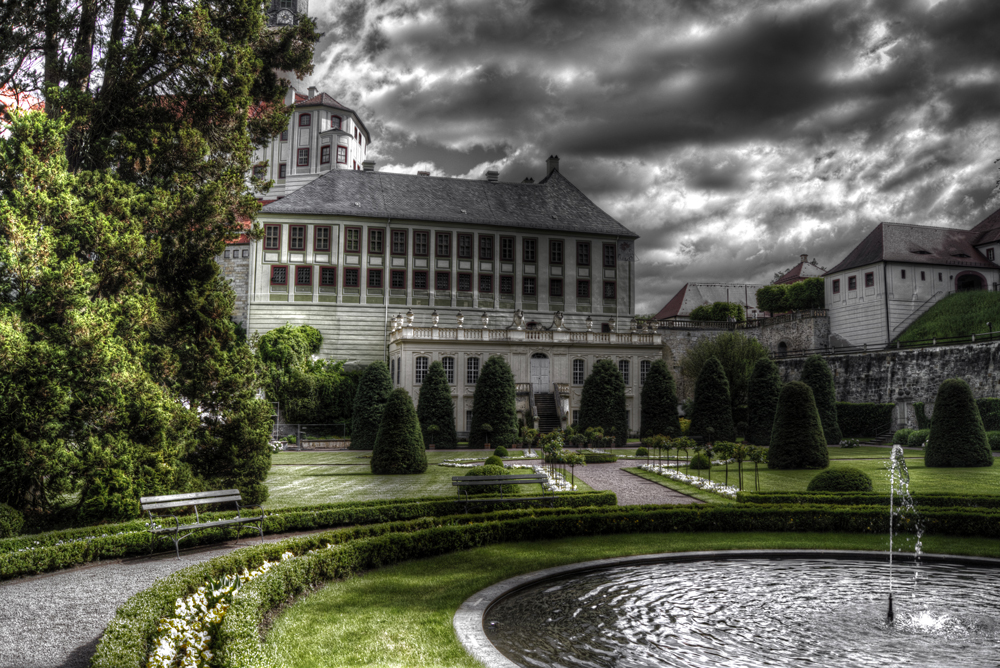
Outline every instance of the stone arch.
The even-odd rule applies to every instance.
[[[778,356],[783,357],[787,356],[788,352],[788,344],[784,341],[779,341],[777,348],[777,352]]]
[[[983,275],[976,271],[966,270],[957,274],[955,278],[955,292],[976,291],[983,291],[987,290],[988,283]]]

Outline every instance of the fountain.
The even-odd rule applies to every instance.
[[[890,624],[894,622],[895,616],[893,605],[893,566],[894,538],[897,527],[897,520],[903,520],[914,523],[915,539],[913,552],[915,563],[919,562],[921,551],[921,542],[923,529],[916,511],[916,506],[909,489],[910,480],[908,468],[905,462],[904,450],[897,444],[892,446],[888,466],[890,487],[889,548],[889,598],[886,619]]]

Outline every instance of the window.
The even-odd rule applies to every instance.
[[[393,289],[405,289],[405,270],[392,270],[390,278],[390,287]]]
[[[865,287],[874,287],[875,282],[874,279],[874,272],[865,272]],[[902,277],[905,278],[905,270]]]
[[[314,249],[320,251],[326,251],[330,249],[330,227],[321,226],[314,228]]]
[[[346,228],[345,233],[345,252],[354,253],[360,252],[360,236],[361,228]]]
[[[563,242],[560,240],[550,240],[550,264],[562,264],[563,260]]]
[[[422,356],[415,359],[415,377],[414,379],[416,384],[422,384],[426,376],[428,368],[428,358]]]
[[[450,291],[450,276],[449,272],[437,272],[435,278],[435,287],[436,291],[446,292]]]
[[[857,276],[849,276],[848,279],[848,289],[849,291],[853,290],[857,290]]]
[[[396,379],[396,383],[398,386],[401,382],[401,380],[402,360],[400,359],[397,365],[396,372],[397,372]]]
[[[279,225],[267,225],[265,228],[265,234],[264,249],[280,249],[280,231],[281,229]]]
[[[577,266],[590,266],[590,242],[577,242]]]
[[[986,258],[991,261],[995,261],[995,249],[993,248],[989,248],[987,249],[986,250]]]
[[[392,254],[397,255],[405,255],[406,251],[406,231],[392,231]]]
[[[458,257],[463,258],[471,258],[472,254],[472,236],[470,235],[458,234]]]
[[[343,146],[337,146],[337,164],[347,164],[347,147]]]
[[[925,281],[926,280],[924,271],[921,271],[920,274],[920,279],[921,281]]]
[[[549,295],[553,297],[563,297],[563,284],[562,279],[550,279],[549,284]]]
[[[572,381],[573,385],[583,385],[585,380],[585,362],[581,359],[575,359],[572,363]]]
[[[648,360],[641,360],[640,363],[640,385],[644,385],[647,376],[651,368],[651,362]]]
[[[479,293],[493,293],[493,284],[491,275],[479,275]]]
[[[264,178],[266,175],[266,168],[263,166],[255,166],[252,171],[255,178]]]
[[[616,284],[613,282],[604,282],[603,293],[604,299],[616,299]]]
[[[299,115],[299,127],[309,127],[311,124],[311,114],[306,113]]]
[[[242,257],[244,258],[248,258],[249,256],[249,250],[246,250],[246,249],[242,251]]]
[[[336,267],[320,267],[320,286],[336,286]]]
[[[479,260],[493,260],[493,236],[480,235],[479,240]]]
[[[413,237],[413,251],[414,255],[426,256],[428,253],[428,232],[414,232]]]
[[[458,276],[458,291],[467,292],[471,292],[472,290],[471,283],[472,275],[467,273],[459,273]]]
[[[290,244],[289,246],[291,250],[303,250],[305,247],[305,226],[290,226]]]
[[[466,410],[466,425],[467,429],[471,429],[472,422],[473,418],[473,414],[472,410]]]
[[[938,281],[941,282],[943,281],[943,278],[942,273],[939,272],[938,275]]]
[[[616,267],[616,261],[615,244],[604,244],[603,249],[603,267]]]
[[[575,426],[579,424],[580,414],[580,410],[575,409],[572,411],[572,415],[573,425]]]
[[[369,230],[369,254],[383,254],[384,236],[384,230],[373,230]]]
[[[472,385],[477,383],[479,375],[480,363],[480,359],[477,357],[469,357],[467,360],[467,373],[466,384]]]
[[[289,131],[286,129],[281,132],[280,137],[280,141],[288,141]]]
[[[536,279],[533,277],[524,277],[522,280],[522,294],[526,296],[536,296]]]
[[[287,164],[282,162],[279,166],[279,173],[278,178],[283,179],[287,177]]]
[[[392,359],[390,362],[390,376],[395,384],[396,372],[396,360]]]
[[[629,385],[630,380],[629,377],[629,360],[620,360],[618,363],[618,367],[625,385]]]
[[[330,116],[330,129],[340,129],[341,127],[342,119],[338,116]]]
[[[413,271],[413,288],[416,290],[428,290],[428,272],[424,271]]]
[[[451,253],[450,249],[451,235],[450,233],[436,233],[436,256],[441,257],[450,257]]]
[[[590,299],[590,280],[577,280],[577,298],[584,299]]]
[[[904,279],[906,278],[906,270],[904,269],[905,270],[901,270],[901,278]],[[866,287],[872,287],[867,285],[867,278],[868,274],[866,274]]]
[[[840,288],[841,284],[840,279],[834,279],[832,283],[832,290],[833,294],[839,294],[840,292]]]
[[[532,262],[532,263],[536,261],[536,240],[532,239],[523,239],[523,262]]]
[[[309,148],[299,148],[297,151],[297,166],[309,166]]]
[[[271,273],[271,285],[287,285],[287,267],[285,266],[273,265]]]
[[[454,357],[443,357],[441,361],[443,368],[445,372],[447,381],[450,385],[455,383],[454,376]]]
[[[296,268],[296,286],[308,286],[312,284],[312,266],[300,266]]]
[[[514,261],[514,246],[515,240],[510,237],[501,237],[501,254],[500,259],[503,261]]]
[[[499,288],[499,293],[506,295],[512,295],[514,291],[514,280],[513,276],[505,275],[500,277]]]
[[[227,249],[224,253],[224,257],[225,259],[229,259],[231,256],[231,252],[228,250]]]
[[[360,270],[356,268],[346,268],[344,274],[344,287],[359,287],[359,276]]]
[[[382,288],[382,269],[368,269],[368,288]]]
[[[320,164],[326,164],[330,163],[331,155],[331,147],[328,145],[321,147]]]

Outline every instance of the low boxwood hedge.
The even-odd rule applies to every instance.
[[[741,503],[770,505],[775,504],[815,504],[888,506],[890,498],[888,494],[876,492],[778,492],[770,493],[738,492],[737,501]],[[911,495],[919,511],[929,507],[939,508],[952,507],[971,508],[1000,509],[1000,496],[972,495],[960,495],[944,493],[928,493]]]
[[[589,452],[584,454],[584,459],[587,464],[609,463],[618,462],[618,456],[614,454],[604,453],[593,453]]]
[[[908,447],[923,447],[930,435],[930,429],[920,429],[911,432],[908,437]]]
[[[864,472],[854,467],[843,466],[824,470],[815,476],[809,483],[807,489],[811,492],[871,492],[873,488],[872,478]]]
[[[989,443],[991,450],[1000,450],[1000,431],[987,431],[987,439]]]

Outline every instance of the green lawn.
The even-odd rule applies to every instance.
[[[992,321],[994,333],[1000,329],[997,317],[1000,307],[1000,293],[979,291],[957,293],[946,297],[935,304],[910,325],[897,339],[903,343],[941,338],[964,336],[988,332],[987,322]]]
[[[487,586],[516,575],[559,565],[602,558],[675,551],[732,549],[791,548],[886,550],[887,538],[873,535],[805,533],[753,533],[739,534],[701,533],[697,534],[633,534],[498,545],[408,562],[335,583],[305,598],[281,614],[267,636],[264,649],[270,664],[299,668],[370,665],[385,667],[481,667],[460,646],[452,627],[452,615],[465,599]],[[996,540],[925,536],[924,551],[1000,557],[1000,544]]]
[[[426,473],[409,475],[373,475],[370,471],[370,453],[362,451],[324,452],[291,452],[275,454],[272,459],[272,467],[266,482],[271,493],[263,508],[271,510],[284,507],[339,502],[399,498],[444,497],[458,496],[451,482],[452,476],[463,475],[467,469],[438,466],[443,460],[458,457],[463,458],[481,455],[483,460],[492,452],[483,450],[464,453],[428,451],[429,466]],[[540,485],[518,485],[519,495],[537,496],[542,492]],[[593,491],[577,478],[578,491]],[[532,472],[526,468],[521,472]]]

